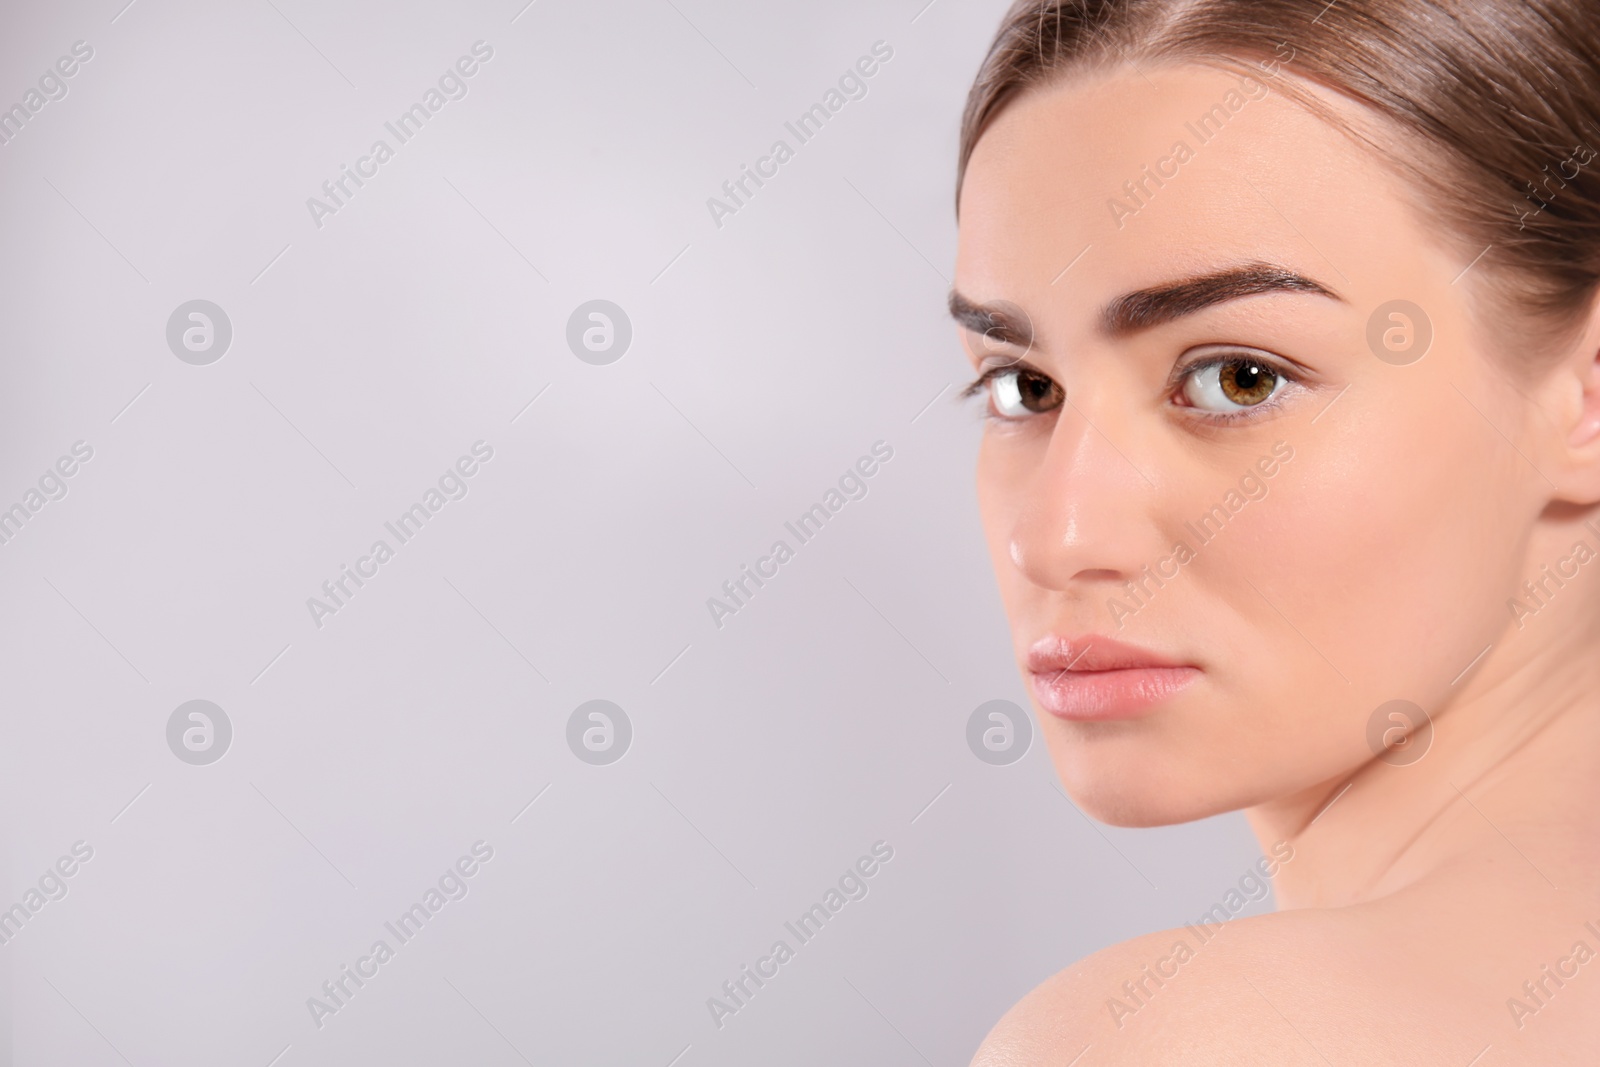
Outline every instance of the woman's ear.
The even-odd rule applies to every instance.
[[[1600,350],[1591,349],[1589,361],[1573,379],[1580,396],[1577,415],[1567,442],[1570,448],[1579,449],[1594,445],[1600,438]]]
[[[1591,314],[1572,350],[1556,369],[1553,410],[1560,438],[1551,442],[1556,452],[1549,474],[1560,488],[1560,497],[1576,504],[1585,505],[1600,503],[1600,298],[1591,304]]]

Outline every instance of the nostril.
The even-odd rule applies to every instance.
[[[1105,568],[1083,569],[1073,576],[1078,582],[1087,583],[1105,582],[1112,583],[1124,583],[1128,580],[1126,574],[1118,570]]]

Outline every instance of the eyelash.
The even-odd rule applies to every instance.
[[[1029,370],[1025,365],[1017,364],[1002,365],[992,366],[984,370],[960,392],[959,399],[968,400],[983,394],[989,389],[992,381],[997,377],[1015,369]]]
[[[1203,358],[1175,369],[1166,386],[1169,398],[1180,395],[1180,388],[1187,378],[1201,371],[1236,361],[1241,353],[1249,352],[1250,357],[1265,366],[1291,386],[1302,385],[1302,378],[1280,361],[1262,358],[1252,350],[1234,349],[1232,353]],[[964,400],[985,394],[989,390],[994,379],[1011,372],[1033,374],[1053,381],[1047,374],[1021,361],[1015,363],[993,366],[985,370],[961,391],[960,397]],[[1233,412],[1201,412],[1189,405],[1177,405],[1198,411],[1195,417],[1214,425],[1224,425],[1259,417],[1257,413],[1277,409],[1282,403],[1281,394],[1250,407]],[[987,421],[1011,424],[1021,423],[1038,416],[1005,416],[995,413],[987,403],[983,415]]]

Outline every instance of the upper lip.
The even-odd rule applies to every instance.
[[[1027,666],[1029,671],[1036,674],[1181,667],[1189,665],[1143,648],[1093,634],[1071,637],[1050,635],[1036,641],[1027,652]]]

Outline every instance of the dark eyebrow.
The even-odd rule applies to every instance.
[[[1344,301],[1337,292],[1317,281],[1283,267],[1263,262],[1255,262],[1124,294],[1107,303],[1100,316],[1102,332],[1115,337],[1160,325],[1216,304],[1253,295],[1277,292],[1302,292]],[[1010,303],[986,304],[973,301],[952,288],[948,300],[951,316],[968,331],[1022,347],[1030,347],[1036,341],[1030,320]]]
[[[1110,336],[1118,336],[1159,325],[1219,303],[1248,296],[1276,292],[1299,292],[1315,294],[1342,301],[1342,297],[1323,284],[1280,266],[1258,262],[1128,293],[1109,302],[1101,314],[1101,329]]]
[[[1029,348],[1035,340],[1031,323],[1025,314],[1007,303],[983,304],[970,300],[952,288],[948,300],[950,314],[965,329],[998,342]]]

